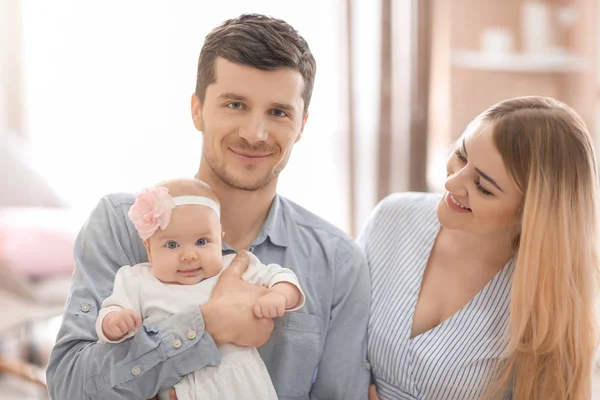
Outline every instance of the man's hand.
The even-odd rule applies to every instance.
[[[369,400],[379,400],[379,397],[376,390],[376,386],[373,384],[371,384],[369,388]],[[176,398],[174,399],[176,400]],[[172,400],[171,398],[170,400]]]
[[[273,328],[273,321],[269,318],[258,318],[254,315],[253,308],[259,298],[269,292],[266,288],[251,284],[242,280],[242,276],[249,264],[249,256],[246,250],[241,250],[231,264],[221,275],[213,290],[210,300],[201,306],[201,311],[203,315],[206,330],[210,333],[217,345],[231,343],[247,347],[260,347],[267,341]]]
[[[135,311],[128,309],[125,309],[111,312],[105,316],[102,322],[102,330],[104,334],[109,340],[114,341],[119,340],[130,332],[137,330],[141,325],[141,318]]]
[[[257,301],[254,307],[254,313],[256,317],[261,318],[266,317],[270,318],[281,317],[285,314],[287,300],[284,294],[277,292],[273,291],[269,291],[268,293],[260,297]]]
[[[172,388],[169,393],[169,400],[178,400],[176,393],[174,388]],[[158,397],[156,396],[154,397],[147,400],[158,400]]]

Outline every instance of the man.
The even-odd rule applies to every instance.
[[[52,399],[147,399],[177,383],[184,375],[205,367],[219,364],[218,345],[224,343],[258,347],[280,399],[367,399],[369,376],[366,359],[366,330],[370,299],[368,267],[360,251],[350,238],[326,222],[276,193],[278,175],[287,163],[294,145],[301,138],[307,118],[316,68],[314,59],[305,40],[286,22],[259,15],[245,15],[222,23],[207,36],[199,58],[196,90],[192,98],[192,115],[195,127],[204,134],[203,154],[197,177],[211,186],[221,201],[225,253],[246,248],[265,263],[277,263],[293,270],[297,274],[306,296],[305,308],[274,320],[254,318],[251,305],[265,290],[242,281],[241,276],[247,265],[247,255],[241,252],[234,263],[221,277],[209,302],[156,324],[144,324],[132,339],[113,345],[97,344],[94,325],[102,300],[110,295],[118,267],[146,261],[144,247],[126,214],[134,200],[133,195],[115,194],[104,197],[80,232],[75,247],[76,271],[62,326],[49,363],[47,375]]]

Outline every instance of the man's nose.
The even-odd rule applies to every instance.
[[[262,116],[250,116],[245,122],[239,129],[239,136],[243,138],[251,144],[253,144],[266,141],[268,137],[268,133],[266,129],[265,122]]]

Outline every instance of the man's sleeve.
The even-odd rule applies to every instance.
[[[132,339],[116,344],[102,344],[97,342],[95,323],[102,300],[110,295],[117,269],[122,265],[133,265],[143,261],[140,246],[134,247],[131,240],[139,240],[136,230],[126,221],[126,213],[132,203],[117,196],[107,196],[102,199],[81,230],[75,244],[75,269],[70,292],[57,340],[51,354],[47,371],[47,379],[50,396],[55,400],[76,399],[80,400],[93,399],[147,399],[154,396],[158,391],[170,388],[185,375],[208,365],[217,365],[220,361],[218,350],[212,338],[204,329],[204,322],[198,306],[154,324],[144,324]]]
[[[367,399],[370,374],[366,356],[367,352],[367,328],[370,306],[370,276],[365,258],[355,243],[348,241],[337,246],[335,258],[335,284],[330,326],[327,333],[326,340],[317,375],[311,391],[311,399],[315,400],[328,399]]]

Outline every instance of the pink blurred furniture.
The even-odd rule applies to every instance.
[[[0,342],[6,341],[9,333],[35,321],[44,320],[61,315],[68,293],[73,265],[72,248],[76,231],[71,212],[31,165],[26,155],[26,149],[17,137],[0,133]],[[41,386],[45,386],[44,368],[17,357],[0,354],[0,371],[12,374]],[[31,340],[25,336],[25,341]]]

